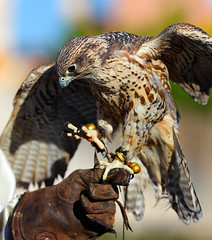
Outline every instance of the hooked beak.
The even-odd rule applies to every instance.
[[[64,77],[60,77],[59,79],[59,83],[61,87],[62,88],[63,88],[67,87],[72,80],[72,77],[68,76]]]

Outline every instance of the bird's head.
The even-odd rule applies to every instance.
[[[57,70],[59,77],[59,82],[61,87],[66,87],[72,81],[76,79],[91,79],[95,78],[96,73],[101,66],[105,55],[107,51],[107,44],[105,40],[96,37],[82,36],[83,37],[78,37],[71,39],[67,42],[65,44],[61,49],[57,57],[56,64]]]

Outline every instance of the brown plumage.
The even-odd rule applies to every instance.
[[[27,89],[28,95],[26,99],[21,102],[17,110],[12,115],[12,124],[10,128],[7,127],[2,136],[1,146],[7,154],[10,163],[17,161],[14,154],[21,149],[30,147],[26,144],[32,143],[33,137],[29,137],[27,141],[20,141],[16,148],[11,148],[14,136],[19,126],[19,121],[25,121],[26,128],[29,117],[34,123],[28,128],[33,129],[37,124],[42,123],[42,127],[47,128],[50,122],[46,121],[46,112],[49,108],[44,105],[47,101],[51,102],[49,109],[57,109],[57,114],[52,116],[52,120],[62,125],[62,122],[67,120],[75,125],[79,126],[82,121],[68,107],[70,103],[82,105],[77,97],[82,96],[81,92],[87,91],[90,93],[85,98],[88,103],[92,103],[88,109],[92,117],[96,118],[95,111],[97,105],[97,124],[104,129],[106,137],[110,138],[120,125],[122,126],[122,138],[119,150],[123,152],[127,162],[134,161],[140,162],[142,169],[141,173],[137,175],[127,190],[126,205],[128,209],[132,211],[138,220],[142,218],[144,210],[144,201],[143,192],[148,182],[152,183],[158,200],[163,196],[167,196],[172,207],[178,214],[179,218],[185,223],[189,223],[191,219],[196,223],[202,215],[201,208],[192,183],[186,162],[182,153],[178,137],[178,130],[179,116],[170,92],[169,78],[180,85],[190,96],[200,103],[206,104],[209,94],[209,90],[212,85],[212,37],[202,30],[192,25],[183,23],[177,23],[170,26],[155,37],[142,37],[122,32],[111,32],[92,37],[86,36],[71,39],[63,46],[58,55],[56,63],[56,69],[59,76],[61,87],[69,87],[60,90],[56,84],[55,65],[46,71],[42,70],[40,75],[35,77],[33,88]],[[64,148],[63,142],[59,137],[57,141],[48,139],[44,141],[46,147],[52,140],[61,152],[61,144],[65,153],[70,154],[76,150]],[[44,175],[37,174],[35,178],[30,177],[27,179],[37,181],[43,179]],[[71,91],[72,87],[76,89],[83,79],[84,88]],[[51,101],[53,99],[63,99],[62,106]],[[84,123],[91,121],[86,116]],[[33,105],[33,111],[29,110],[29,105]],[[19,92],[25,91],[24,84]],[[13,126],[14,122],[17,123],[17,129]],[[43,81],[45,92],[41,87]],[[39,136],[35,142],[40,143]],[[17,179],[23,181],[19,174]],[[26,115],[19,114],[22,110]],[[16,173],[16,167],[11,163]],[[39,101],[30,101],[34,98]],[[74,91],[76,100],[72,95]],[[92,102],[94,96],[96,103]],[[10,139],[9,144],[5,139]],[[53,157],[54,162],[58,157]],[[92,96],[88,89],[92,90]],[[76,123],[72,118],[76,117]],[[27,162],[25,157],[23,162]],[[40,100],[38,96],[42,96]],[[54,134],[58,134],[55,130]]]
[[[17,93],[14,100],[14,108],[10,118],[0,138],[0,147],[4,152],[16,176],[17,182],[27,187],[30,182],[40,182],[45,180],[47,185],[51,185],[59,173],[63,177],[67,168],[67,164],[72,157],[76,150],[79,143],[80,142],[62,135],[64,122],[71,121],[79,127],[83,124],[96,121],[96,114],[95,103],[87,82],[82,80],[72,84],[67,89],[62,89],[59,85],[55,65],[51,64],[39,66],[30,73],[22,84]]]

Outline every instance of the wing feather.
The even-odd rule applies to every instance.
[[[181,86],[185,92],[186,92],[196,101],[202,104],[206,104],[209,97],[209,90],[212,86],[212,37],[201,29],[193,25],[186,23],[175,23],[164,30],[153,38],[151,38],[144,43],[137,54],[141,57],[148,59],[150,57],[160,59],[165,63],[168,69],[171,80]]]
[[[77,126],[91,122],[96,122],[96,104],[87,82],[82,80],[71,83],[69,87],[64,89],[60,88],[56,71],[54,64],[40,66],[31,72],[22,84],[15,97],[14,102],[14,108],[10,118],[0,138],[0,146],[9,162],[15,174],[17,182],[23,183],[38,182],[45,180],[47,185],[51,184],[59,173],[63,177],[66,170],[67,164],[77,148],[79,141],[62,136],[63,126],[66,121],[70,121]]]

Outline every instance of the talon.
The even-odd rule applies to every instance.
[[[104,150],[102,151],[101,152],[102,156],[105,158],[109,159],[108,152],[108,150],[103,141],[104,146]]]
[[[105,167],[105,171],[102,178],[104,180],[106,180],[108,174],[110,170],[114,169],[115,168],[120,168],[124,169],[130,173],[133,179],[134,174],[136,174],[140,172],[141,171],[141,167],[136,162],[132,162],[125,164],[124,163],[125,159],[124,158],[124,154],[120,152],[116,152],[116,154],[110,153],[111,157],[110,156],[109,162],[104,160],[100,161],[99,164],[100,166],[104,166]]]
[[[101,150],[105,150],[105,148],[104,143],[98,138],[100,138],[100,134],[98,129],[96,128],[94,124],[90,124],[88,125],[87,123],[88,127],[87,129],[86,125],[81,128],[85,135],[85,138],[89,141],[95,143],[97,147]]]
[[[91,142],[94,147],[96,147],[97,151],[105,152],[105,156],[103,157],[107,157],[108,153],[107,149],[103,142],[101,140],[102,135],[101,135],[100,131],[96,128],[95,124],[91,123],[89,123],[79,128],[68,122],[67,121],[64,125],[65,131],[64,129],[64,134],[65,132],[67,136],[72,137],[73,137],[78,140],[79,139],[85,139],[90,142]]]
[[[104,160],[101,160],[99,163],[100,166],[105,166],[106,168],[102,178],[104,180],[108,179],[107,178],[107,176],[110,170],[116,168],[122,168],[129,172],[132,176],[134,173],[134,172],[131,168],[124,164],[119,159],[115,158],[111,163]]]
[[[98,162],[96,162],[93,168],[93,169],[97,169],[95,168],[101,164]]]
[[[130,179],[131,181],[134,177],[134,175],[130,175]]]

